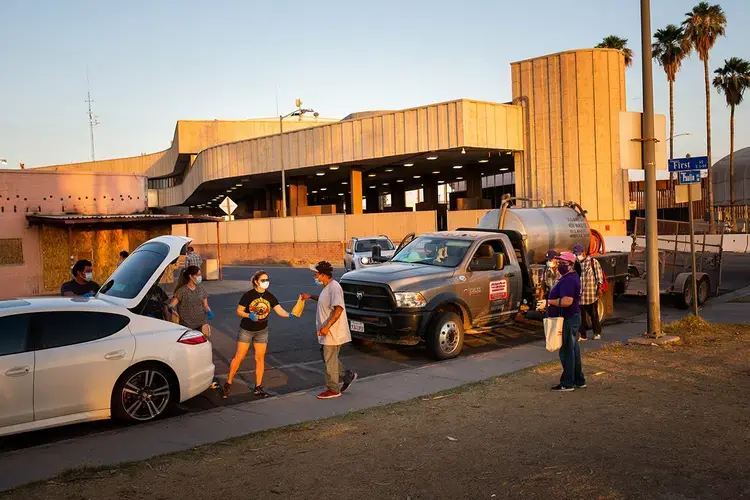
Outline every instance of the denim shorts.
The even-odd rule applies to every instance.
[[[256,331],[250,331],[240,328],[238,334],[238,342],[243,343],[251,343],[268,344],[268,328],[262,330]]]

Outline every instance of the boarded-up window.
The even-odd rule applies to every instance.
[[[0,239],[0,265],[21,265],[24,263],[23,256],[23,252],[22,239],[18,238],[19,239]]]

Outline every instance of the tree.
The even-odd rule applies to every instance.
[[[674,150],[673,146],[674,138],[674,83],[678,72],[684,59],[689,56],[691,49],[689,41],[685,38],[683,28],[673,25],[668,25],[666,28],[658,30],[654,36],[656,41],[652,45],[652,56],[660,65],[664,70],[668,79],[669,85],[670,145],[669,158],[674,158]]]
[[[707,153],[709,166],[707,181],[708,189],[709,220],[711,230],[715,232],[716,226],[711,168],[711,119],[710,96],[711,82],[709,76],[709,53],[718,38],[725,35],[727,20],[724,12],[720,5],[711,5],[707,2],[700,2],[692,11],[685,14],[686,18],[682,23],[685,33],[692,46],[698,53],[700,59],[704,64],[704,72],[706,104]]]
[[[628,67],[632,66],[634,54],[633,50],[627,46],[628,40],[612,35],[611,35],[604,38],[595,48],[606,48],[619,50],[623,53],[625,60],[625,66]]]
[[[727,105],[731,108],[730,117],[730,205],[732,209],[732,214],[734,215],[735,194],[734,177],[734,141],[735,133],[734,129],[735,121],[735,107],[742,103],[744,91],[750,88],[750,61],[734,57],[725,61],[724,66],[716,70],[713,84],[719,93],[723,93],[726,99]]]

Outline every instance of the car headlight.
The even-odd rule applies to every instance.
[[[361,263],[365,265],[370,264],[371,262],[371,258],[369,257],[362,257],[360,260]]]
[[[421,293],[409,292],[397,292],[394,294],[396,299],[397,307],[402,308],[418,308],[425,307],[427,303],[425,299]]]

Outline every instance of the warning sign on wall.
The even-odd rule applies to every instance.
[[[490,283],[489,290],[489,300],[494,301],[504,299],[506,299],[508,295],[508,284],[507,280],[491,281]]]

